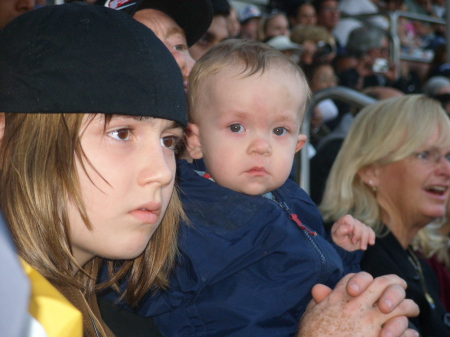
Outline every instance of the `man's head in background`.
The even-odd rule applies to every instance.
[[[239,10],[239,19],[241,23],[241,27],[240,38],[251,40],[257,40],[258,36],[259,23],[261,19],[262,14],[259,8],[254,5],[249,5],[244,7]]]
[[[99,0],[97,3],[111,8],[123,11],[131,15],[138,21],[150,28],[155,34],[167,47],[176,61],[182,72],[186,88],[188,76],[195,62],[189,53],[188,48],[194,44],[206,31],[211,23],[213,11],[209,0],[111,0]]]
[[[230,13],[230,6],[227,0],[211,0],[212,5],[214,14],[211,24],[207,30],[199,40],[193,45],[189,49],[189,51],[194,60],[197,60],[211,48],[215,45],[228,38],[229,38],[229,34],[227,22],[227,18]]]
[[[35,5],[35,0],[0,0],[0,29],[3,29],[4,26],[21,14],[25,12],[33,9]]]
[[[325,27],[328,31],[332,32],[335,27],[338,23],[340,19],[340,11],[338,8],[338,1],[334,0],[315,0],[313,3],[316,10],[317,16],[317,24]]]

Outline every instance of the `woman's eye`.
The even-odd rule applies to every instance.
[[[232,133],[237,133],[244,132],[245,130],[243,126],[239,124],[233,124],[229,126],[230,131],[234,132]]]
[[[276,135],[280,136],[284,135],[287,131],[284,127],[278,127],[274,129],[273,128],[273,133]]]
[[[175,149],[178,141],[178,138],[177,138],[173,136],[166,136],[161,138],[161,144],[165,147],[171,149]]]
[[[427,151],[424,151],[420,152],[416,154],[417,158],[418,158],[422,160],[427,160],[429,157],[429,152]]]
[[[130,129],[124,128],[125,129],[120,129],[109,132],[108,135],[115,139],[123,141],[126,141],[130,139],[131,131]]]

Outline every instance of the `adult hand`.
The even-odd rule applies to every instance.
[[[312,290],[313,299],[309,304],[300,322],[298,337],[322,336],[335,337],[349,336],[354,337],[415,337],[419,335],[416,331],[407,329],[408,323],[407,317],[417,316],[419,312],[418,306],[411,300],[405,299],[406,282],[396,275],[386,275],[374,279],[367,273],[361,272],[357,274],[349,274],[340,281],[333,291],[324,285],[316,285]]]

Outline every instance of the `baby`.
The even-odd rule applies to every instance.
[[[375,236],[371,229],[348,215],[341,218],[332,227],[333,242],[343,248],[334,247],[327,240],[317,207],[296,183],[288,179],[295,153],[301,149],[307,137],[299,133],[310,89],[300,68],[279,52],[262,43],[240,40],[228,40],[213,48],[199,60],[191,73],[188,91],[190,108],[189,125],[186,134],[186,149],[191,158],[204,160],[206,172],[198,172],[194,166],[183,160],[178,162],[178,181],[185,210],[191,224],[182,225],[180,236],[180,258],[167,290],[156,293],[141,304],[139,311],[140,315],[151,316],[165,336],[292,336],[296,333],[298,322],[311,298],[311,288],[318,282],[333,288],[343,275],[344,264],[350,272],[358,265],[360,255],[344,252],[367,248],[367,244],[374,244]]]

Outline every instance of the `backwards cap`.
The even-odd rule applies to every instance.
[[[187,123],[185,97],[181,73],[173,57],[164,45],[149,29],[126,14],[100,6],[91,6],[80,3],[71,3],[62,5],[48,6],[22,14],[0,32],[0,112],[33,113],[99,113],[138,116],[147,116],[175,121],[183,125]]]
[[[191,46],[200,39],[210,26],[213,16],[213,9],[210,0],[97,0],[96,5],[100,5],[121,11],[133,16],[135,12],[144,9],[155,9],[163,12],[174,20],[184,31],[188,46]]]

